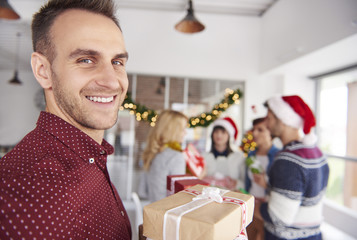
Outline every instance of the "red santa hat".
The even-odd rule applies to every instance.
[[[229,134],[232,139],[237,140],[238,133],[238,129],[234,121],[229,117],[225,117],[225,118],[218,119],[213,123],[213,127],[219,126],[223,127]]]
[[[309,107],[299,96],[294,95],[292,96],[276,96],[271,98],[267,100],[267,104],[270,110],[285,124],[294,128],[302,129],[305,135],[302,142],[308,145],[312,145],[316,143],[317,139],[316,135],[310,130],[316,125],[316,121],[314,115]]]

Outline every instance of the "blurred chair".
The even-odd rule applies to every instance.
[[[135,205],[135,228],[138,235],[139,229],[139,224],[140,226],[143,222],[143,208],[141,202],[137,193],[136,192],[132,192],[131,195],[131,197]]]

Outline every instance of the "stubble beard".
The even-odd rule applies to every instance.
[[[73,96],[67,93],[71,91],[66,91],[66,89],[62,87],[56,74],[53,72],[52,78],[53,80],[53,92],[55,100],[62,113],[70,120],[72,125],[82,128],[82,127],[95,130],[105,130],[110,128],[115,125],[118,119],[118,113],[120,105],[116,106],[114,117],[111,123],[105,124],[101,124],[92,117],[93,113],[92,113],[86,108],[80,105],[82,99],[77,99]],[[102,117],[108,117],[107,115]]]

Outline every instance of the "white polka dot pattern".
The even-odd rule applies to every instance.
[[[97,144],[94,140],[76,128],[54,115],[45,112],[41,112],[36,128],[31,132],[10,152],[0,160],[0,226],[0,239],[121,239],[126,240],[131,238],[130,222],[121,200],[114,186],[110,181],[106,166],[107,155],[113,153],[113,147],[104,140],[102,145]]]

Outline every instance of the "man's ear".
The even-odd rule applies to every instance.
[[[31,64],[33,73],[38,82],[42,87],[44,89],[48,89],[52,87],[51,69],[51,65],[45,56],[37,52],[33,52],[31,56]]]

